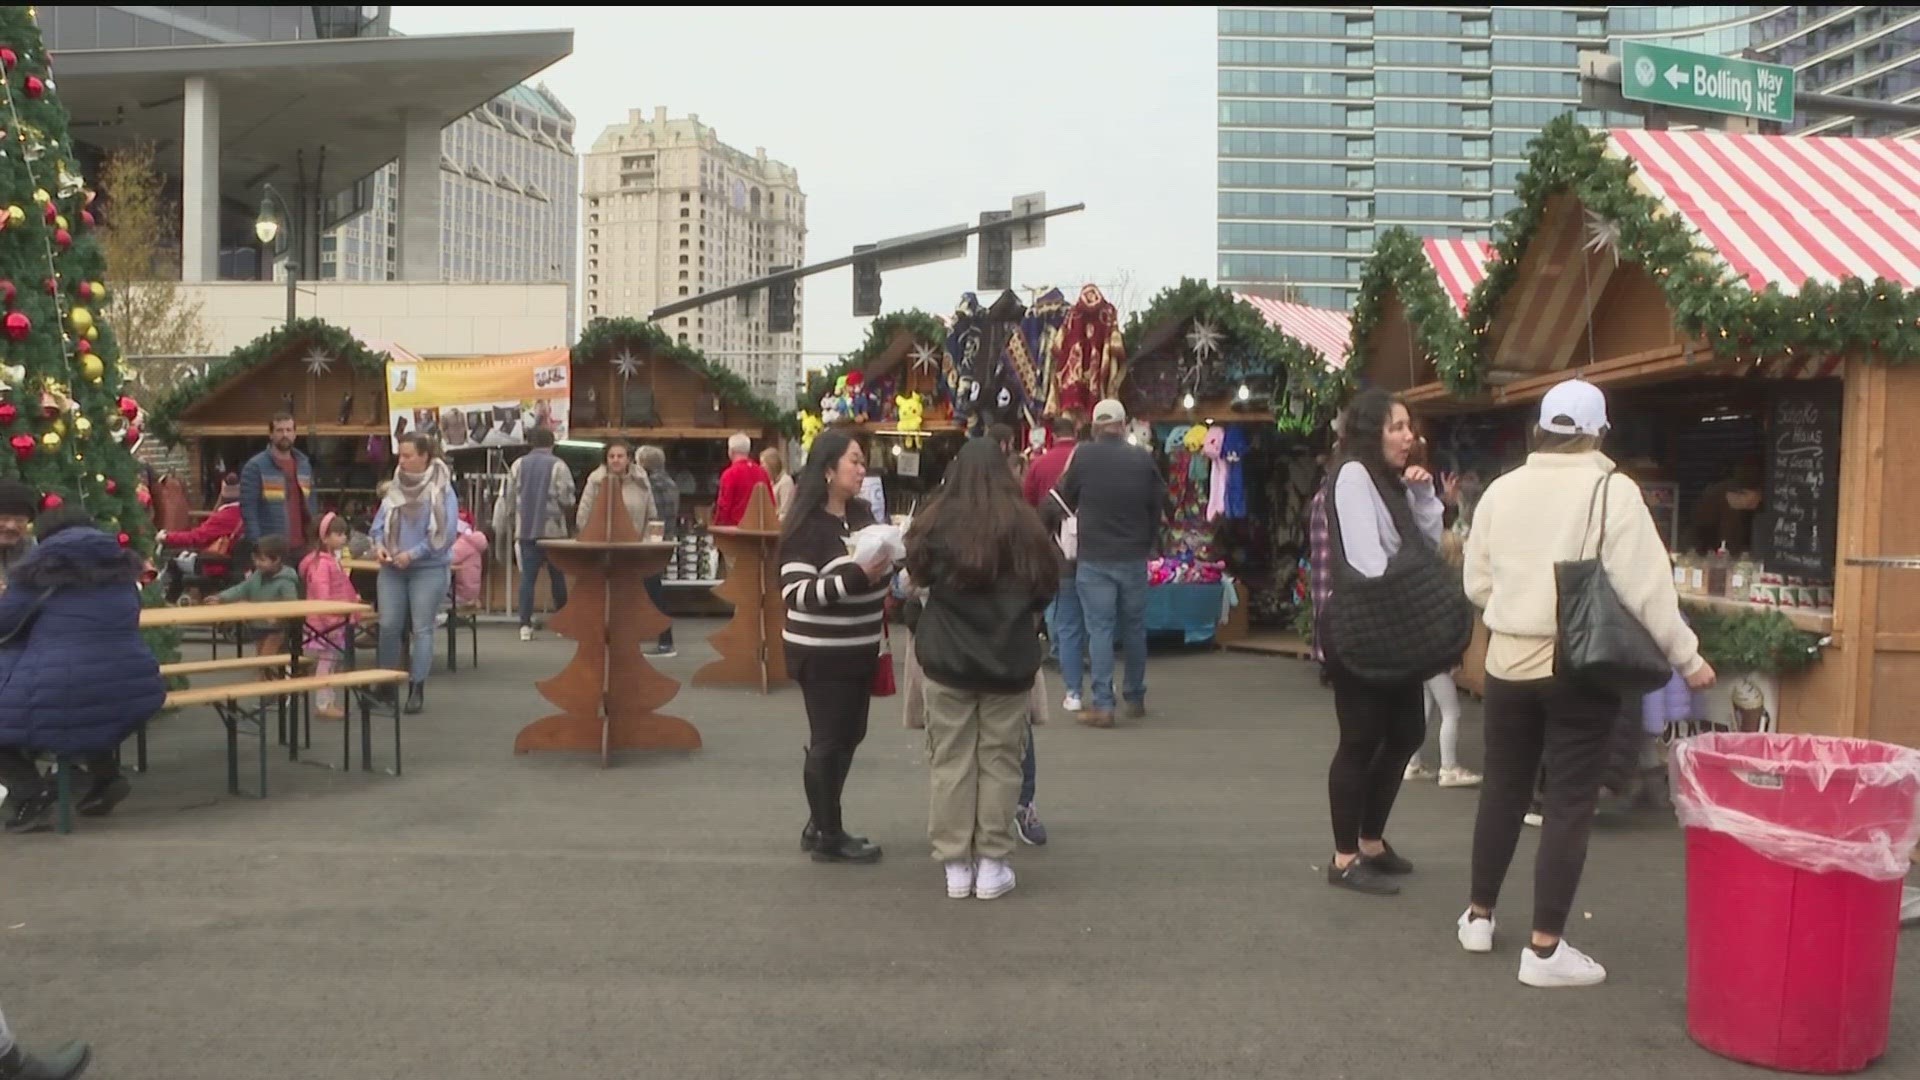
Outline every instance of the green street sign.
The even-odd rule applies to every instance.
[[[1791,67],[1688,51],[1631,41],[1622,42],[1620,75],[1623,96],[1632,100],[1691,110],[1728,114],[1784,123],[1793,121],[1795,73]]]

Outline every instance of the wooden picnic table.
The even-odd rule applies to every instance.
[[[372,615],[375,609],[370,605],[361,602],[320,600],[296,600],[292,601],[251,602],[205,605],[157,607],[143,609],[140,618],[141,628],[227,625],[243,622],[302,621],[310,617]]]

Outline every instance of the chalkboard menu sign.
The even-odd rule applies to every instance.
[[[1761,537],[1768,553],[1765,561],[1769,569],[1790,574],[1830,576],[1835,564],[1838,507],[1842,385],[1837,379],[1777,384],[1769,412],[1767,465],[1766,518]]]

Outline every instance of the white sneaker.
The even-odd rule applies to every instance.
[[[1436,774],[1417,759],[1409,761],[1402,778],[1406,781],[1418,781],[1433,778]]]
[[[1457,935],[1462,948],[1469,953],[1492,953],[1495,928],[1495,919],[1490,916],[1485,919],[1474,919],[1470,908],[1457,920]]]
[[[1468,788],[1480,786],[1483,777],[1462,767],[1456,766],[1449,768],[1442,768],[1438,775],[1438,786],[1442,788]]]
[[[990,858],[982,858],[978,861],[977,874],[974,884],[974,895],[981,900],[992,900],[1004,895],[1015,887],[1015,874],[1006,861]]]
[[[1538,828],[1543,826],[1544,819],[1542,814],[1537,811],[1529,811],[1523,817],[1523,822],[1526,826]]]
[[[436,614],[435,619],[435,624],[436,628],[443,628],[446,624],[449,617],[448,613],[443,611]]]
[[[1071,713],[1078,713],[1084,708],[1081,696],[1075,693],[1067,693],[1064,698],[1062,707],[1064,711]]]
[[[1606,973],[1604,967],[1562,939],[1550,957],[1542,959],[1531,947],[1524,949],[1518,978],[1523,984],[1537,988],[1566,988],[1595,986],[1605,981]]]
[[[521,626],[519,629],[519,640],[523,642],[529,642],[533,640],[534,632],[531,626]]]
[[[975,880],[975,865],[971,859],[961,859],[944,862],[946,881],[947,897],[957,899],[967,898],[973,892]]]

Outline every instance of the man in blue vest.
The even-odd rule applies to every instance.
[[[318,504],[313,488],[313,471],[307,455],[295,448],[296,422],[291,414],[283,412],[274,415],[269,423],[270,445],[247,462],[241,472],[240,503],[246,541],[251,545],[267,534],[286,537],[289,561],[296,566],[308,543],[309,533],[318,518]]]

